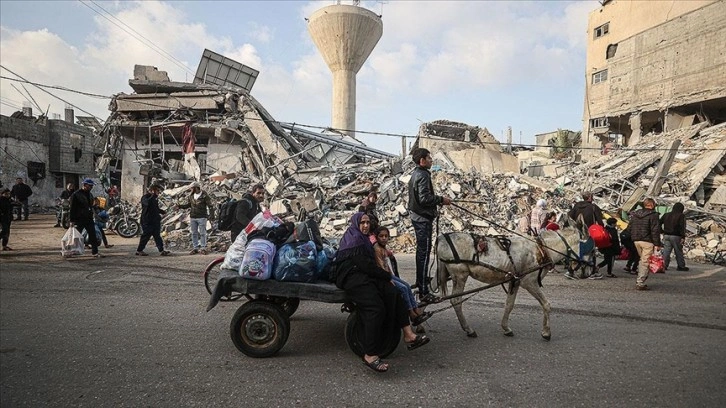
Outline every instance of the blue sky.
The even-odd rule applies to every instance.
[[[421,122],[444,119],[485,127],[501,141],[508,125],[513,128],[514,142],[533,143],[535,134],[562,128],[581,130],[583,101],[587,14],[599,6],[597,1],[393,1],[360,3],[383,17],[383,36],[357,76],[357,130],[415,135]],[[330,125],[331,76],[308,34],[304,18],[335,1],[156,2],[62,1],[4,1],[0,2],[0,64],[32,81],[107,95],[133,92],[126,81],[133,76],[133,64],[153,65],[167,72],[173,81],[191,81],[204,48],[208,48],[261,71],[252,93],[277,120],[320,126]],[[107,100],[51,90],[57,95],[104,119],[108,116]],[[5,80],[0,80],[1,113],[10,115],[25,99]],[[359,138],[370,146],[399,154],[402,145],[399,138],[359,134]],[[26,84],[38,104],[52,113],[62,113],[65,104]],[[171,60],[108,21],[121,21],[178,61]],[[14,77],[3,68],[2,76]]]

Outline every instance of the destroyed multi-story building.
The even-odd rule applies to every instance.
[[[653,132],[658,133],[688,126],[705,121],[715,125],[726,120],[726,1],[720,0],[656,1],[603,0],[600,7],[590,13],[588,25],[588,40],[585,73],[586,78],[583,143],[583,154],[591,157],[600,154],[600,148],[610,142],[624,146],[638,145],[641,136]]]
[[[33,211],[53,206],[68,182],[79,187],[79,181],[86,177],[95,177],[94,166],[94,127],[100,127],[99,121],[92,117],[75,117],[73,108],[65,108],[65,119],[49,119],[45,115],[33,116],[32,107],[24,107],[22,111],[18,111],[10,116],[0,115],[0,159],[0,173],[2,184],[9,188],[14,184],[17,177],[24,178],[33,191],[30,201],[31,206],[36,207]]]
[[[100,136],[105,140],[105,151],[97,165],[99,172],[110,166],[121,171],[121,192],[124,199],[136,202],[152,179],[162,179],[173,182],[188,183],[214,173],[221,174],[242,175],[255,182],[269,183],[268,193],[273,194],[281,190],[285,179],[306,169],[322,166],[334,166],[358,162],[367,158],[390,158],[396,155],[370,148],[352,137],[334,132],[321,134],[276,121],[250,93],[257,71],[205,49],[194,83],[172,82],[165,72],[146,66],[135,66],[134,79],[128,81],[135,93],[115,95],[110,104],[111,113]]]

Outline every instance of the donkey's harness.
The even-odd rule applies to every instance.
[[[541,278],[542,273],[546,267],[553,264],[543,247],[543,243],[539,237],[536,238],[538,252],[536,256],[537,265],[534,267],[519,273],[511,253],[511,240],[506,236],[502,235],[486,236],[482,236],[475,234],[469,234],[474,242],[475,251],[472,259],[462,259],[455,247],[450,237],[451,233],[445,233],[443,236],[449,247],[452,254],[452,260],[440,260],[445,263],[464,263],[483,266],[488,269],[505,274],[508,278],[501,283],[506,293],[510,293],[514,286],[517,285],[519,280],[530,273],[538,270],[538,284],[542,287]],[[505,252],[512,266],[512,271],[502,269],[485,262],[480,259],[480,254],[486,254],[488,250],[488,243],[486,238],[490,238],[494,239],[500,249]],[[504,287],[505,282],[510,284],[509,292]]]

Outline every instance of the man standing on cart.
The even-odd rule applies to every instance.
[[[429,291],[429,283],[426,279],[432,243],[433,221],[438,215],[438,205],[450,205],[451,201],[448,197],[435,195],[429,169],[433,166],[433,160],[429,150],[422,148],[417,148],[412,151],[412,160],[417,166],[412,173],[408,186],[408,209],[415,232],[416,242],[416,280],[415,285],[418,289],[419,299],[423,301],[432,301]]]

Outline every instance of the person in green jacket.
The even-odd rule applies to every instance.
[[[199,183],[196,182],[191,185],[191,192],[179,205],[180,208],[190,208],[190,227],[192,242],[192,249],[190,254],[195,254],[200,253],[205,255],[208,253],[207,248],[207,233],[206,229],[207,219],[214,220],[214,208],[212,199],[206,192],[202,190]]]

